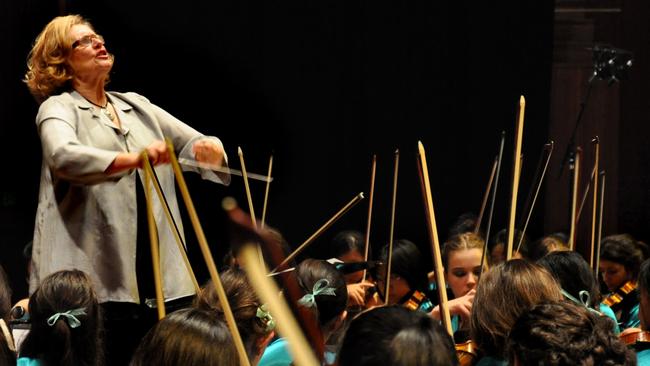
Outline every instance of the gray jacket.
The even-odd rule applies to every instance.
[[[32,257],[33,265],[30,281],[30,294],[44,277],[59,270],[76,268],[90,275],[101,303],[111,301],[140,303],[136,278],[136,240],[137,236],[136,177],[142,179],[141,171],[129,171],[110,176],[104,173],[119,152],[140,152],[155,140],[171,139],[179,157],[193,158],[190,146],[199,139],[209,138],[221,144],[217,137],[206,137],[139,95],[132,93],[108,93],[121,122],[121,130],[77,92],[68,92],[49,98],[41,105],[36,120],[43,151],[38,208],[36,215]],[[169,300],[194,294],[195,290],[161,205],[154,192],[153,208],[159,235],[164,297]],[[175,183],[172,168],[167,164],[155,168],[176,222],[183,231],[175,192]],[[196,169],[185,169],[198,171],[206,178],[225,184],[229,183],[230,177]]]

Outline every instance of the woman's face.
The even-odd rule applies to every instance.
[[[601,259],[599,263],[599,270],[602,276],[603,280],[607,287],[611,291],[615,291],[624,284],[631,279],[631,274],[629,274],[623,265],[612,261],[606,260]]]
[[[74,73],[75,78],[82,81],[90,81],[105,78],[111,70],[113,63],[113,57],[107,51],[103,39],[94,32],[89,26],[82,24],[77,24],[72,27],[70,31],[70,37],[73,41],[73,48],[68,58],[68,62]]]
[[[481,271],[481,263],[482,251],[477,247],[472,249],[463,249],[451,252],[448,259],[448,268],[444,269],[447,283],[452,290],[456,299],[463,296],[476,287]]]

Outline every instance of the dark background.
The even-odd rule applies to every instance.
[[[247,171],[266,174],[271,153],[275,159],[266,222],[281,231],[293,247],[298,246],[359,192],[368,193],[372,155],[378,156],[371,240],[376,249],[388,241],[395,149],[400,151],[395,238],[407,238],[419,244],[428,263],[431,258],[416,167],[417,141],[426,146],[438,227],[443,241],[452,222],[465,211],[478,213],[502,129],[507,135],[493,234],[507,222],[515,120],[520,94],[527,99],[523,150],[524,162],[519,198],[520,214],[544,143],[549,139],[549,133],[567,134],[553,130],[552,102],[555,79],[557,32],[558,5],[551,1],[471,2],[308,1],[292,0],[270,2],[231,0],[217,2],[101,1],[2,1],[0,12],[1,69],[0,128],[4,172],[0,187],[2,264],[9,273],[17,298],[26,294],[23,246],[31,239],[38,192],[41,150],[33,119],[38,107],[21,81],[28,52],[36,35],[57,14],[79,13],[90,20],[116,58],[108,90],[138,92],[205,134],[218,136],[225,144],[231,167],[240,168],[236,147],[243,148]],[[236,177],[228,188],[185,175],[214,256],[219,259],[229,244],[228,223],[219,205],[223,196],[234,196],[247,211],[243,181]],[[326,257],[328,243],[337,231],[353,228],[365,232],[368,200],[364,200],[321,236],[305,254]],[[563,220],[545,226],[545,216],[561,217],[554,190],[546,191],[539,200],[527,233],[534,239],[547,231],[568,230]],[[190,256],[201,281],[206,275],[189,222],[185,224]],[[250,183],[257,216],[261,216],[265,184]],[[647,122],[647,109],[637,114],[627,131]],[[641,221],[627,229],[642,237],[649,233]],[[568,107],[580,104],[578,92],[562,99]],[[647,187],[628,199],[632,202],[647,201]],[[589,54],[582,44],[574,44],[575,53],[587,55],[587,66]],[[560,111],[569,121],[576,117],[572,110]],[[639,49],[649,34],[642,32],[637,38]],[[616,219],[606,230],[618,230]],[[556,154],[566,147],[556,141]],[[574,78],[575,90],[580,90],[581,81]],[[621,105],[617,117],[628,109]],[[647,216],[646,205],[639,212]]]

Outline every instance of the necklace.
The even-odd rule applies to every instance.
[[[108,98],[105,105],[103,106],[97,104],[93,102],[86,98],[85,98],[88,102],[99,108],[102,113],[107,116],[110,120],[114,122],[115,120],[115,116],[108,108],[109,103]]]

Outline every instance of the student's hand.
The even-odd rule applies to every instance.
[[[347,285],[348,297],[348,306],[364,306],[366,301],[365,302],[366,294],[366,289],[374,286],[372,282],[365,281],[360,283],[350,284]]]
[[[464,319],[469,319],[471,312],[473,301],[476,291],[475,289],[471,289],[467,294],[463,296],[449,301],[448,303],[450,314],[454,315],[458,315]]]
[[[459,315],[462,319],[467,319],[470,317],[473,301],[476,291],[474,288],[465,295],[459,298],[453,299],[448,301],[448,305],[449,311],[451,315]],[[441,320],[440,309],[437,305],[429,315],[438,320]]]

